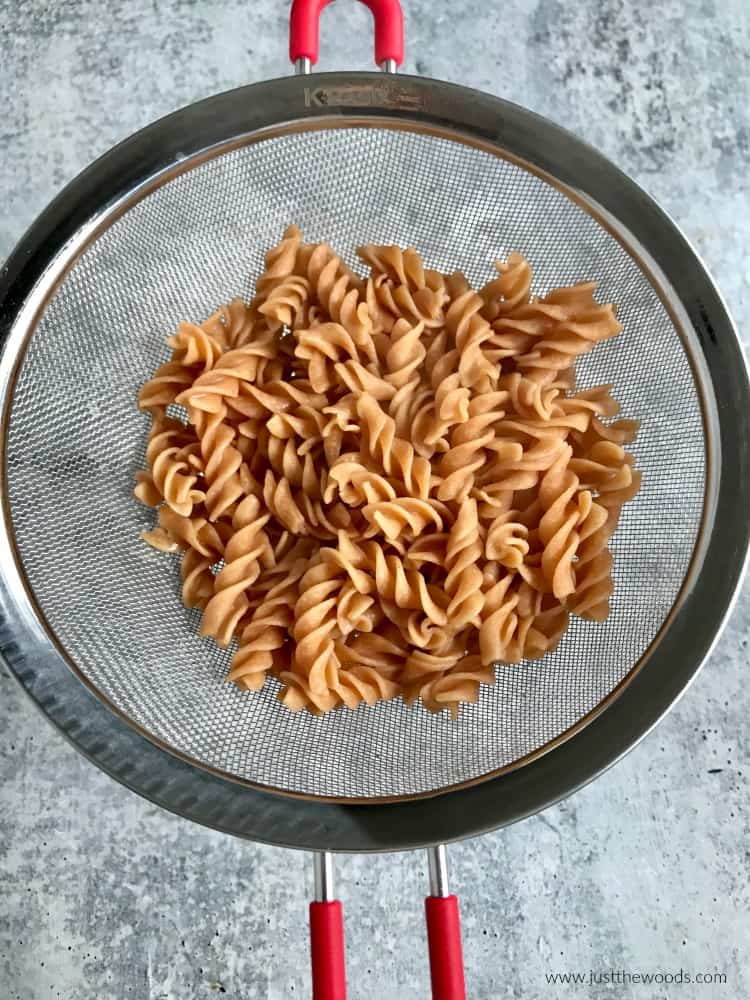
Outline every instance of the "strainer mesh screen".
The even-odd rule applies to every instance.
[[[588,713],[624,678],[658,633],[687,573],[702,515],[705,463],[701,410],[690,364],[668,315],[646,277],[618,242],[568,197],[517,165],[450,139],[382,128],[346,128],[275,136],[216,157],[169,181],[126,212],[79,259],[44,313],[21,367],[12,405],[7,456],[10,508],[23,570],[48,623],[74,663],[105,696],[144,730],[195,760],[247,780],[307,794],[347,797],[414,795],[469,780],[513,763],[558,737]],[[133,473],[143,466],[148,422],[135,408],[137,389],[167,356],[163,341],[181,319],[200,320],[233,295],[250,296],[265,252],[293,220],[310,240],[328,240],[354,264],[353,247],[366,241],[415,245],[432,268],[463,270],[473,283],[492,276],[494,259],[520,249],[535,265],[535,293],[581,279],[600,278],[602,301],[616,301],[626,331],[579,365],[582,386],[612,381],[624,415],[644,421],[634,452],[645,477],[640,495],[625,508],[614,542],[616,591],[610,619],[604,625],[574,621],[556,653],[536,663],[498,667],[496,685],[483,690],[478,705],[463,707],[458,722],[395,702],[317,717],[290,714],[277,703],[274,681],[258,694],[243,693],[223,683],[230,655],[198,636],[198,617],[180,605],[178,560],[150,550],[138,537],[155,515],[132,499]]]

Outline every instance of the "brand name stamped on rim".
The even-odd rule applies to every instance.
[[[422,96],[408,92],[391,82],[373,85],[356,84],[327,87],[305,88],[305,107],[359,107],[384,106],[400,108],[406,110],[417,110],[425,106]]]

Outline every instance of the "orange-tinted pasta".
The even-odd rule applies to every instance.
[[[357,251],[370,273],[360,278],[325,244],[307,244],[293,225],[269,252],[250,304],[235,299],[198,325],[184,321],[168,341],[173,355],[142,388],[138,405],[152,416],[145,471],[137,473],[136,497],[159,509],[157,524],[143,536],[157,550],[182,554],[183,603],[203,611],[202,632],[223,645],[238,641],[227,679],[254,692],[272,675],[281,683],[280,700],[288,709],[318,713],[396,698],[455,714],[494,679],[493,664],[543,656],[557,646],[571,615],[604,621],[613,591],[611,541],[622,507],[639,490],[640,476],[624,446],[637,435],[638,421],[621,418],[609,384],[575,392],[575,359],[621,331],[612,305],[596,302],[591,281],[532,296],[532,267],[518,252],[497,265],[498,276],[477,291],[459,273],[444,275],[425,267],[415,249],[368,245]],[[181,406],[185,421],[170,415]]]

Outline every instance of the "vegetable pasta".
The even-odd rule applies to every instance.
[[[143,535],[155,549],[182,553],[183,601],[202,610],[202,633],[224,646],[237,642],[227,679],[245,689],[259,690],[270,675],[280,682],[279,700],[289,709],[318,713],[401,696],[434,712],[477,700],[481,684],[492,684],[495,662],[515,663],[554,651],[572,615],[604,621],[613,590],[610,542],[623,506],[639,490],[640,476],[624,446],[636,436],[638,421],[621,419],[609,385],[575,391],[575,360],[622,331],[613,306],[595,301],[593,281],[534,296],[530,263],[517,252],[496,264],[497,277],[476,291],[460,273],[445,275],[427,268],[415,249],[368,245],[357,251],[369,273],[357,275],[325,244],[306,244],[295,225],[269,253],[252,302],[232,301],[201,324],[183,323],[168,342],[173,355],[141,390],[138,405],[152,416],[146,470],[137,474],[136,497],[157,510],[158,524]]]

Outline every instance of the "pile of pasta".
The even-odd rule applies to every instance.
[[[398,697],[456,715],[460,703],[477,701],[480,685],[493,683],[495,665],[539,657],[556,648],[572,614],[598,621],[607,618],[613,586],[609,543],[622,507],[639,489],[640,477],[623,445],[635,437],[638,421],[620,418],[608,385],[575,391],[575,360],[622,330],[612,305],[595,302],[593,281],[534,296],[530,263],[517,252],[496,264],[497,278],[475,291],[461,273],[446,275],[426,268],[415,249],[368,245],[357,251],[369,274],[357,275],[325,244],[308,244],[293,225],[268,255],[251,303],[235,299],[199,325],[183,322],[168,342],[173,354],[140,391],[139,406],[153,417],[147,448],[148,470],[137,474],[136,497],[158,509],[158,524],[143,537],[158,550],[180,552],[184,605],[202,610],[201,632],[223,646],[237,642],[227,679],[245,689],[259,690],[270,675],[280,682],[279,700],[289,709],[319,713]]]

